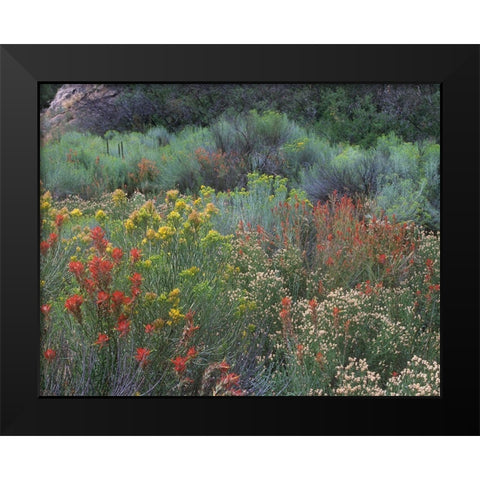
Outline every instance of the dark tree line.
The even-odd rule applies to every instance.
[[[439,85],[401,84],[177,84],[119,84],[111,86],[119,91],[114,101],[103,104],[93,101],[80,103],[79,127],[83,130],[102,135],[109,130],[127,131],[132,130],[143,131],[153,126],[162,126],[172,132],[177,132],[188,125],[207,126],[215,122],[223,115],[230,117],[253,110],[260,113],[270,110],[286,113],[289,118],[336,143],[345,142],[359,144],[365,147],[372,146],[378,136],[392,131],[406,142],[430,139],[438,142],[440,135],[440,92]],[[40,103],[42,108],[47,107],[61,84],[41,84]]]

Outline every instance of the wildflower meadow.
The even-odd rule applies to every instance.
[[[229,123],[225,118],[209,127],[187,127],[178,134],[157,128],[145,132],[109,133],[109,154],[105,139],[88,133],[69,133],[41,147],[40,240],[40,391],[43,396],[431,396],[440,395],[440,262],[438,145],[435,141],[407,142],[387,131],[371,147],[332,142],[277,112],[253,113]],[[248,132],[250,151],[241,146],[242,132]],[[112,144],[123,144],[112,155]]]

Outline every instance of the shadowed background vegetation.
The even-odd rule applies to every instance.
[[[157,194],[176,187],[183,193],[196,193],[202,184],[224,191],[246,187],[247,173],[256,172],[289,177],[288,188],[303,189],[312,201],[324,200],[334,191],[371,200],[379,210],[403,220],[414,220],[431,229],[439,229],[439,87],[435,85],[276,85],[197,84],[133,85],[106,85],[101,97],[88,95],[92,85],[76,85],[59,105],[44,112],[42,123],[44,131],[57,131],[42,147],[41,177],[45,187],[58,197],[75,194],[85,198],[97,197],[107,191],[122,187],[130,194],[137,190],[146,194]],[[56,92],[66,91],[58,85],[43,84],[41,88],[41,106],[48,106]],[[64,119],[64,129],[52,127],[55,115]]]

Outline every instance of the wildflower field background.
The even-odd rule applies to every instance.
[[[352,90],[324,89],[325,110],[308,119],[276,104],[276,111],[255,101],[249,111],[224,110],[201,125],[193,114],[181,125],[153,125],[147,121],[135,131],[108,131],[102,134],[72,131],[41,145],[40,172],[41,394],[53,396],[212,395],[218,396],[317,395],[440,395],[440,214],[439,139],[430,131],[420,138],[405,126],[411,116],[419,126],[428,113],[413,105],[397,123],[376,107],[367,91],[357,92],[356,103],[348,104]],[[204,101],[189,107],[197,116],[212,97],[209,92]]]

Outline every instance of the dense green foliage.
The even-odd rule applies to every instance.
[[[312,127],[318,135],[333,143],[344,142],[359,144],[364,147],[373,146],[378,136],[391,132],[407,142],[429,139],[439,143],[440,85],[392,84],[156,84],[125,84],[114,86],[122,89],[116,100],[115,108],[99,112],[95,103],[83,105],[81,123],[83,130],[102,135],[108,130],[129,131],[145,131],[154,126],[161,126],[172,132],[177,132],[188,126],[203,127],[213,125],[222,115],[233,116],[255,110],[262,114],[271,110],[283,113],[303,127]],[[40,89],[41,105],[45,106],[59,84],[41,84]],[[95,111],[95,115],[88,115],[89,110]]]
[[[429,141],[406,143],[393,134],[376,138],[374,146],[368,148],[344,143],[335,144],[300,126],[283,114],[271,110],[262,114],[252,111],[235,117],[224,116],[209,127],[187,127],[176,134],[170,133],[162,127],[156,127],[144,133],[135,132],[129,133],[107,132],[103,138],[92,134],[67,133],[57,142],[51,142],[42,148],[41,177],[45,187],[58,197],[74,194],[87,198],[97,197],[106,191],[122,188],[130,194],[137,190],[146,194],[158,194],[175,187],[184,193],[197,193],[201,184],[225,191],[245,187],[248,174],[254,172],[282,176],[289,179],[288,188],[298,188],[305,191],[312,202],[327,199],[334,191],[360,197],[374,203],[373,211],[394,215],[400,220],[413,220],[431,229],[439,229],[439,146]]]

